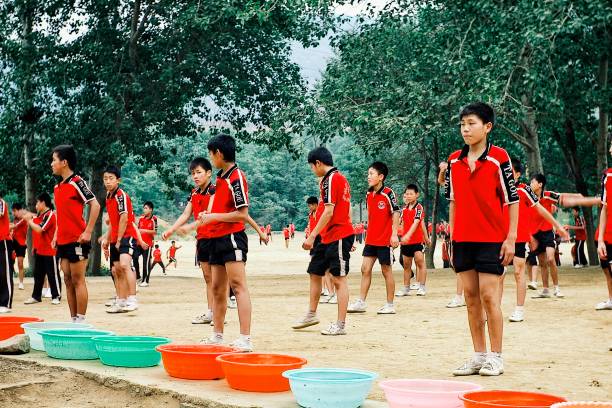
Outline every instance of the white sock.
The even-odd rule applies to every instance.
[[[424,284],[420,284],[420,288],[424,290],[426,289],[426,285]]]
[[[559,291],[560,290],[560,286],[558,285],[556,285],[555,288],[556,291]]]
[[[117,304],[120,306],[125,306],[127,301],[125,300],[127,299],[119,299],[118,297],[117,302]]]
[[[502,354],[497,352],[491,352],[487,355],[489,355],[489,357],[493,357],[495,358],[502,359]]]
[[[517,311],[522,311],[524,310],[524,306],[519,306],[517,305],[515,309]]]
[[[240,334],[240,337],[238,337],[242,340],[249,341],[251,340],[251,336],[250,335],[246,335]]]
[[[473,358],[474,361],[483,361],[486,359],[487,353],[485,352],[475,352]]]
[[[343,321],[337,321],[337,323],[336,323],[339,328],[343,329],[345,326],[345,322]]]
[[[127,299],[127,303],[137,303],[138,301],[137,302],[137,297],[134,295],[129,295]]]
[[[387,301],[386,306],[394,307],[394,303],[392,302],[388,302]]]
[[[213,335],[213,337],[214,337],[220,340],[223,340],[224,335],[222,334],[224,333],[216,333],[216,331]]]

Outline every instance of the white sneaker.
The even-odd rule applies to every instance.
[[[478,373],[482,376],[498,376],[504,373],[503,360],[501,357],[488,356],[482,367]]]
[[[0,313],[10,313],[11,311],[11,309],[2,306],[1,308],[0,306]]]
[[[129,312],[136,311],[138,308],[138,303],[136,302],[125,303],[127,304],[124,307],[123,305],[123,309],[125,312]]]
[[[612,310],[612,299],[609,299],[609,300],[601,302],[596,305],[595,310]]]
[[[560,288],[555,288],[553,293],[556,298],[563,298],[566,296],[561,292]]]
[[[325,304],[329,303],[329,296],[323,295],[320,296],[319,304]]]
[[[423,287],[419,287],[419,288],[416,293],[417,296],[425,296],[426,294],[426,289]]]
[[[222,345],[223,343],[223,337],[221,337],[215,334],[213,334],[213,335],[200,341],[200,344],[215,345]]]
[[[410,287],[403,287],[402,289],[398,290],[395,294],[396,297],[399,297],[410,296]]]
[[[234,347],[239,349],[243,352],[252,352],[253,350],[253,346],[251,340],[241,336],[237,339],[228,345],[231,347]]]
[[[479,374],[479,373],[483,366],[484,361],[478,361],[473,358],[464,363],[463,365],[458,368],[454,370],[452,374],[455,376],[466,376]]]
[[[367,305],[366,302],[360,299],[357,299],[348,306],[347,312],[350,313],[362,313],[366,312]]]
[[[387,303],[377,311],[377,314],[395,314],[396,312],[396,311],[393,304],[389,304]]]
[[[106,312],[110,314],[126,313],[128,311],[123,308],[126,306],[120,306],[120,305],[116,303],[106,309]]]
[[[465,302],[463,297],[457,296],[456,296],[451,299],[451,301],[445,306],[448,308],[457,308],[466,306]]]
[[[52,298],[51,304],[55,305],[59,305],[61,302],[59,298],[54,298],[53,300]]]
[[[326,329],[321,331],[321,334],[324,335],[334,336],[341,335],[346,335],[346,331],[345,328],[341,328],[338,324],[334,322],[335,323],[330,323],[329,327]]]
[[[316,314],[308,313],[304,316],[304,317],[296,321],[292,326],[293,329],[301,329],[315,325],[320,323],[319,319],[317,318]]]
[[[230,309],[236,309],[237,307],[236,299],[235,296],[233,296],[228,299],[227,307]]]
[[[137,286],[142,287],[147,287],[150,285],[146,282],[142,282]]]
[[[24,290],[24,285],[23,283],[19,283],[18,285],[18,289],[20,290]]]
[[[209,325],[212,327],[214,327],[214,322],[215,321],[211,320]],[[224,325],[227,325],[228,323],[228,322],[226,319],[224,322]]]
[[[207,311],[207,312],[198,316],[192,319],[191,323],[194,324],[208,324],[212,322],[212,313],[211,311]]]
[[[43,289],[42,296],[44,298],[52,298],[52,294],[50,288],[45,288],[47,289]]]
[[[420,284],[418,283],[412,283],[410,286],[410,290],[418,290],[420,288]]]
[[[539,293],[536,293],[538,294],[532,296],[532,299],[545,298],[551,298],[551,295],[549,291],[547,290],[543,290]]]
[[[522,322],[524,319],[524,311],[522,310],[514,310],[514,311],[510,317],[509,320],[511,322]]]
[[[25,303],[23,304],[32,304],[39,303],[41,302],[31,297],[23,302]]]
[[[336,294],[335,293],[329,297],[328,302],[330,304],[337,304],[338,302]]]
[[[529,285],[527,285],[530,290],[537,290],[537,281],[532,281],[527,284]]]
[[[109,299],[105,304],[105,306],[110,307],[116,304],[116,297]]]

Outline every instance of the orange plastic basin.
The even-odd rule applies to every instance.
[[[272,354],[262,354],[243,353],[239,354],[230,354],[222,355],[217,358],[221,365],[228,383],[231,388],[244,391],[261,392],[277,392],[288,391],[290,388],[288,379],[282,377],[282,373],[288,370],[300,368],[307,363],[306,359],[292,356]]]
[[[240,352],[239,349],[224,346],[206,345],[182,345],[168,344],[159,346],[155,349],[161,353],[163,364],[166,371],[170,376],[183,379],[202,380],[210,380],[223,378],[224,374],[220,362],[216,360],[217,357],[224,354]]]
[[[24,330],[20,325],[24,323],[36,322],[40,322],[44,321],[43,319],[36,317],[10,316],[0,316],[0,340],[4,340],[19,334],[24,334]]]
[[[467,393],[460,397],[464,402],[465,408],[502,408],[506,407],[519,408],[547,408],[556,403],[568,401],[564,398],[548,394],[514,391],[492,390],[494,391],[476,391]]]

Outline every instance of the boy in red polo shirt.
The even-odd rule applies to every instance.
[[[57,254],[64,276],[67,298],[71,315],[74,322],[83,322],[87,311],[88,295],[85,279],[85,273],[89,252],[91,248],[91,235],[100,211],[100,205],[84,179],[74,173],[77,163],[77,155],[72,145],[61,145],[54,148],[52,158],[51,166],[53,174],[61,177],[61,181],[54,187],[54,196],[56,208],[57,224],[56,236],[53,243],[57,250]],[[87,225],[83,218],[84,205],[90,205]]]
[[[13,242],[10,233],[10,221],[7,203],[0,197],[0,314],[9,313],[12,307],[13,291],[14,286],[13,281],[14,263],[11,258],[13,253]]]
[[[402,209],[400,221],[403,230],[400,255],[402,258],[402,264],[404,271],[404,288],[397,292],[395,296],[408,296],[410,293],[410,282],[412,275],[412,261],[415,261],[417,272],[416,277],[419,286],[416,293],[417,296],[426,296],[426,279],[427,273],[424,255],[424,242],[426,242],[426,234],[424,227],[425,212],[422,205],[418,202],[419,194],[418,187],[414,184],[409,184],[406,188],[403,196],[405,207]]]
[[[24,290],[24,280],[25,276],[24,265],[24,259],[26,255],[27,247],[26,241],[28,224],[26,220],[23,219],[20,214],[23,212],[23,206],[19,203],[12,204],[13,222],[11,226],[13,243],[13,249],[16,258],[18,270],[18,277],[19,281],[18,286],[19,290]]]
[[[588,266],[588,262],[585,253],[584,248],[586,240],[586,223],[584,218],[581,213],[581,209],[578,207],[572,207],[572,213],[574,220],[574,225],[565,225],[564,230],[573,230],[574,232],[575,240],[574,247],[572,252],[574,268],[582,268]]]
[[[308,268],[310,283],[309,312],[292,326],[295,330],[319,324],[316,312],[321,294],[323,277],[328,269],[332,276],[338,303],[338,316],[337,321],[330,324],[328,328],[322,331],[323,335],[346,335],[345,323],[349,297],[347,281],[349,270],[350,253],[352,249],[355,237],[351,219],[351,196],[350,187],[346,178],[333,165],[333,158],[331,152],[324,147],[318,147],[308,153],[308,162],[312,171],[317,177],[322,177],[319,185],[321,198],[324,208],[319,220],[302,245],[303,249],[308,250],[314,249]],[[321,242],[315,247],[315,241],[320,234]]]
[[[153,214],[154,204],[150,201],[146,201],[143,206],[143,215],[139,218],[137,226],[142,237],[142,239],[147,245],[147,249],[139,248],[138,249],[139,256],[142,255],[142,274],[140,287],[149,287],[151,265],[152,261],[151,256],[152,256],[154,239],[158,228],[158,222],[157,217]],[[135,259],[133,263],[138,264],[137,259]]]
[[[393,249],[399,246],[397,231],[399,225],[400,211],[395,194],[392,189],[383,184],[388,174],[388,167],[383,162],[374,162],[369,166],[367,179],[369,187],[366,197],[366,203],[368,214],[369,231],[367,235],[363,252],[363,260],[361,268],[362,275],[360,289],[360,297],[350,304],[348,308],[348,313],[362,313],[366,311],[367,305],[365,301],[371,284],[373,266],[377,259],[381,267],[382,273],[385,280],[387,297],[386,302],[376,313],[381,314],[396,314],[393,303],[395,288],[395,284],[392,272],[392,265],[394,260]]]
[[[465,106],[460,113],[461,131],[465,146],[449,156],[446,174],[446,198],[450,200],[449,213],[453,246],[452,254],[454,269],[461,276],[467,307],[469,324],[475,355],[455,371],[454,375],[474,375],[497,376],[504,372],[502,353],[503,319],[500,304],[499,289],[504,267],[510,263],[514,255],[517,232],[519,196],[515,186],[510,158],[505,150],[488,142],[488,135],[492,129],[496,114],[488,104],[478,102]],[[484,318],[486,314],[491,351],[487,353]],[[509,219],[505,215],[504,208],[507,204]]]
[[[110,249],[110,261],[117,293],[116,302],[105,311],[110,314],[131,312],[138,309],[138,303],[135,294],[136,278],[135,273],[132,269],[132,257],[139,244],[146,249],[147,244],[141,241],[136,227],[132,205],[130,197],[120,188],[121,172],[116,166],[111,165],[104,170],[103,177],[104,185],[107,192],[106,201],[106,208],[109,219],[109,228],[101,243],[103,249]]]
[[[290,227],[288,224],[287,226],[283,228],[283,234],[285,242],[285,247],[287,248],[289,247],[290,233]]]
[[[154,249],[152,254],[153,258],[153,261],[151,265],[150,271],[151,273],[154,267],[154,266],[159,265],[162,269],[164,275],[165,273],[165,266],[162,259],[162,253],[160,249],[158,244],[155,244]]]
[[[42,193],[37,197],[36,208],[37,213],[36,216],[28,212],[24,212],[24,219],[32,230],[33,253],[35,258],[34,269],[34,285],[31,298],[23,303],[30,304],[38,303],[42,301],[42,293],[44,282],[46,277],[49,283],[52,296],[52,304],[59,304],[61,297],[61,277],[55,248],[51,245],[57,228],[56,219],[50,194]]]
[[[210,344],[222,344],[223,338],[224,324],[228,298],[227,294],[228,282],[236,297],[240,326],[240,337],[230,345],[245,351],[252,351],[253,348],[250,335],[252,306],[246,281],[245,264],[247,260],[248,240],[245,231],[245,223],[249,219],[248,208],[249,204],[247,179],[243,171],[239,169],[235,162],[236,145],[233,137],[225,134],[219,134],[211,139],[207,146],[212,164],[221,171],[217,174],[216,192],[209,212],[201,212],[198,221],[207,226],[211,237],[210,248],[210,261],[214,296],[213,307],[214,335],[202,342]]]

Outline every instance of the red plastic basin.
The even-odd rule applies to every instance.
[[[261,392],[277,392],[288,391],[290,387],[288,379],[284,378],[281,374],[285,371],[300,368],[307,363],[306,359],[292,356],[273,354],[264,354],[243,353],[239,354],[230,354],[222,355],[217,358],[221,365],[228,383],[231,388],[244,391]]]
[[[223,378],[224,374],[220,362],[216,360],[217,357],[224,354],[240,352],[240,350],[231,347],[211,345],[184,345],[168,344],[159,346],[155,349],[161,353],[163,364],[166,371],[170,376],[183,379],[202,380],[211,380]]]
[[[533,408],[549,408],[555,403],[568,401],[565,398],[547,394],[529,392],[496,390],[490,391],[476,391],[467,393],[460,397],[464,402],[465,408]]]
[[[36,317],[10,316],[0,316],[0,340],[4,340],[19,334],[24,334],[24,329],[20,326],[24,323],[36,322],[40,322],[44,321],[43,319]]]

